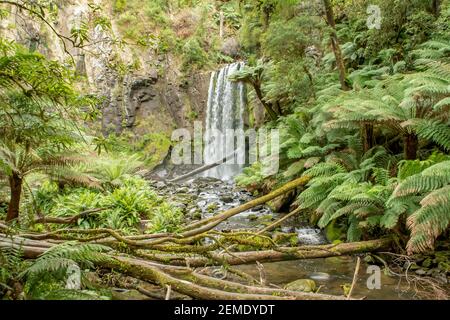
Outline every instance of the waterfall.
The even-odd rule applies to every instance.
[[[243,134],[244,126],[244,114],[246,103],[245,85],[240,82],[232,82],[228,80],[229,76],[239,70],[244,66],[244,62],[238,62],[226,66],[220,70],[212,73],[209,86],[205,132],[204,163],[211,164],[221,160],[234,152],[234,156],[229,158],[227,162],[221,165],[206,171],[203,175],[207,177],[212,177],[224,180],[230,180],[241,171],[245,161],[245,139]],[[240,138],[235,138],[229,134],[231,129]]]

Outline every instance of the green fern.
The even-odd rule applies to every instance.
[[[433,191],[420,201],[421,208],[408,217],[407,224],[408,227],[411,231],[411,238],[406,246],[409,253],[422,252],[434,249],[434,242],[437,237],[449,227],[450,223],[450,187],[448,185],[437,190]]]
[[[93,268],[95,263],[109,261],[111,258],[104,254],[112,249],[95,244],[71,242],[68,242],[52,247],[39,257],[27,268],[19,276],[25,280],[25,290],[29,298],[34,299],[100,299],[102,298],[94,293],[87,292],[81,289],[65,289],[67,278],[67,270],[72,266],[79,268],[82,273],[80,275],[82,281],[84,279],[82,270]]]
[[[54,272],[67,269],[67,267],[73,264],[79,264],[86,267],[92,267],[94,262],[103,262],[109,259],[104,253],[110,251],[111,249],[102,245],[85,243],[87,244],[80,244],[76,242],[65,242],[65,243],[55,246],[46,251],[44,254],[37,258],[33,265],[26,269],[22,274],[22,276],[29,277],[34,277],[46,272]]]
[[[433,250],[435,239],[448,228],[450,221],[450,161],[444,161],[425,168],[422,172],[406,177],[396,188],[392,197],[389,201],[390,205],[399,207],[399,200],[412,206],[412,211],[407,220],[407,225],[411,232],[410,240],[407,245],[408,253],[421,252],[428,250]]]

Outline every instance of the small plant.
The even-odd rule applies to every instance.
[[[159,206],[154,208],[153,215],[150,223],[150,227],[148,231],[149,233],[170,232],[176,232],[181,224],[182,222],[183,215],[180,209],[176,208],[171,205],[167,203],[164,203]]]
[[[114,11],[120,13],[124,11],[126,9],[127,5],[127,0],[115,0],[113,7]]]

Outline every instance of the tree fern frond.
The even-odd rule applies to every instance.
[[[61,269],[64,269],[75,263],[91,265],[94,262],[103,261],[107,261],[109,258],[102,253],[112,250],[110,248],[96,244],[81,244],[74,242],[67,242],[53,247],[46,251],[45,253],[38,257],[33,265],[25,271],[23,275],[33,275],[48,271],[50,272],[54,272]]]
[[[337,163],[319,163],[310,169],[306,170],[303,175],[305,176],[316,177],[330,176],[334,174],[340,173],[344,173],[346,172],[345,168],[341,165]]]
[[[437,112],[443,112],[450,107],[450,97],[445,97],[447,98],[444,98],[438,102],[433,106],[433,110]]]
[[[411,232],[411,238],[407,245],[407,249],[409,253],[421,252],[429,250],[433,250],[435,240],[442,232],[446,230],[450,223],[450,186],[446,186],[446,187],[433,191],[423,199],[420,203],[422,207],[409,217],[408,216],[407,225]]]
[[[441,146],[448,151],[450,150],[450,124],[440,122],[438,121],[424,120],[419,120],[413,121],[413,125],[417,134],[420,138],[432,141]]]
[[[411,176],[407,178],[399,185],[397,187],[394,191],[393,196],[400,197],[420,193],[432,191],[442,187],[450,182],[450,177],[430,176],[425,176],[420,174],[418,175]]]
[[[349,226],[347,230],[347,237],[348,241],[354,242],[360,240],[362,235],[362,231],[359,225],[360,222],[358,218],[352,215],[350,215],[348,221],[349,219]]]
[[[450,175],[450,160],[446,161],[443,161],[433,165],[433,166],[426,168],[422,173],[423,176],[434,176],[441,177],[447,180],[448,182]]]

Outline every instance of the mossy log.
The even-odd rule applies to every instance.
[[[166,242],[171,242],[178,243],[184,241],[184,243],[189,242],[191,238],[205,233],[211,230],[219,224],[229,218],[252,208],[266,203],[271,200],[296,188],[307,184],[311,177],[305,176],[290,182],[270,193],[266,195],[250,201],[242,205],[225,211],[215,216],[191,224],[183,228],[181,234],[170,234],[164,233],[158,234],[146,235],[139,237],[132,237],[122,236],[118,231],[104,228],[91,230],[73,229],[63,229],[41,234],[35,234],[31,233],[23,236],[29,238],[38,240],[43,239],[69,240],[88,241],[96,240],[100,243],[108,244],[119,241],[134,247],[149,247]],[[68,236],[67,233],[74,233],[95,235],[88,239],[77,238],[73,236]]]
[[[184,294],[196,299],[221,300],[284,300],[288,299],[292,300],[296,299],[301,300],[329,300],[333,299],[340,300],[344,297],[311,293],[301,293],[293,291],[263,287],[250,286],[224,280],[218,280],[211,277],[194,273],[190,268],[179,268],[172,266],[165,266],[157,263],[131,257],[121,256],[112,254],[104,254],[105,259],[98,259],[94,263],[97,267],[110,269],[133,277],[141,280],[157,284],[163,287],[169,286],[175,291],[179,293]],[[40,241],[31,240],[14,236],[3,236],[0,239],[0,248],[9,247],[20,248],[22,255],[26,258],[35,258],[44,253],[53,245]],[[38,245],[42,242],[41,246]]]
[[[295,247],[283,247],[276,250],[269,250],[238,252],[228,253],[230,252],[219,253],[211,252],[209,257],[190,255],[181,255],[162,253],[148,253],[140,252],[139,255],[148,259],[180,266],[200,267],[210,265],[238,265],[255,263],[256,261],[261,262],[274,262],[292,260],[307,259],[324,258],[361,253],[372,252],[388,249],[392,243],[391,239],[387,238],[385,239],[380,239],[360,242],[342,243],[334,245],[323,245]]]
[[[108,267],[120,272],[145,281],[149,281],[164,286],[169,285],[175,291],[192,297],[196,299],[213,300],[335,300],[339,300],[344,298],[340,296],[336,296],[312,293],[308,294],[285,290],[241,285],[230,281],[222,280],[220,283],[224,286],[218,290],[218,283],[214,278],[205,276],[189,274],[182,279],[177,278],[159,269],[148,264],[143,260],[124,258],[119,258],[113,261],[102,263],[102,267]],[[235,290],[239,288],[241,291],[226,291],[229,290]],[[190,282],[195,280],[201,284]]]

